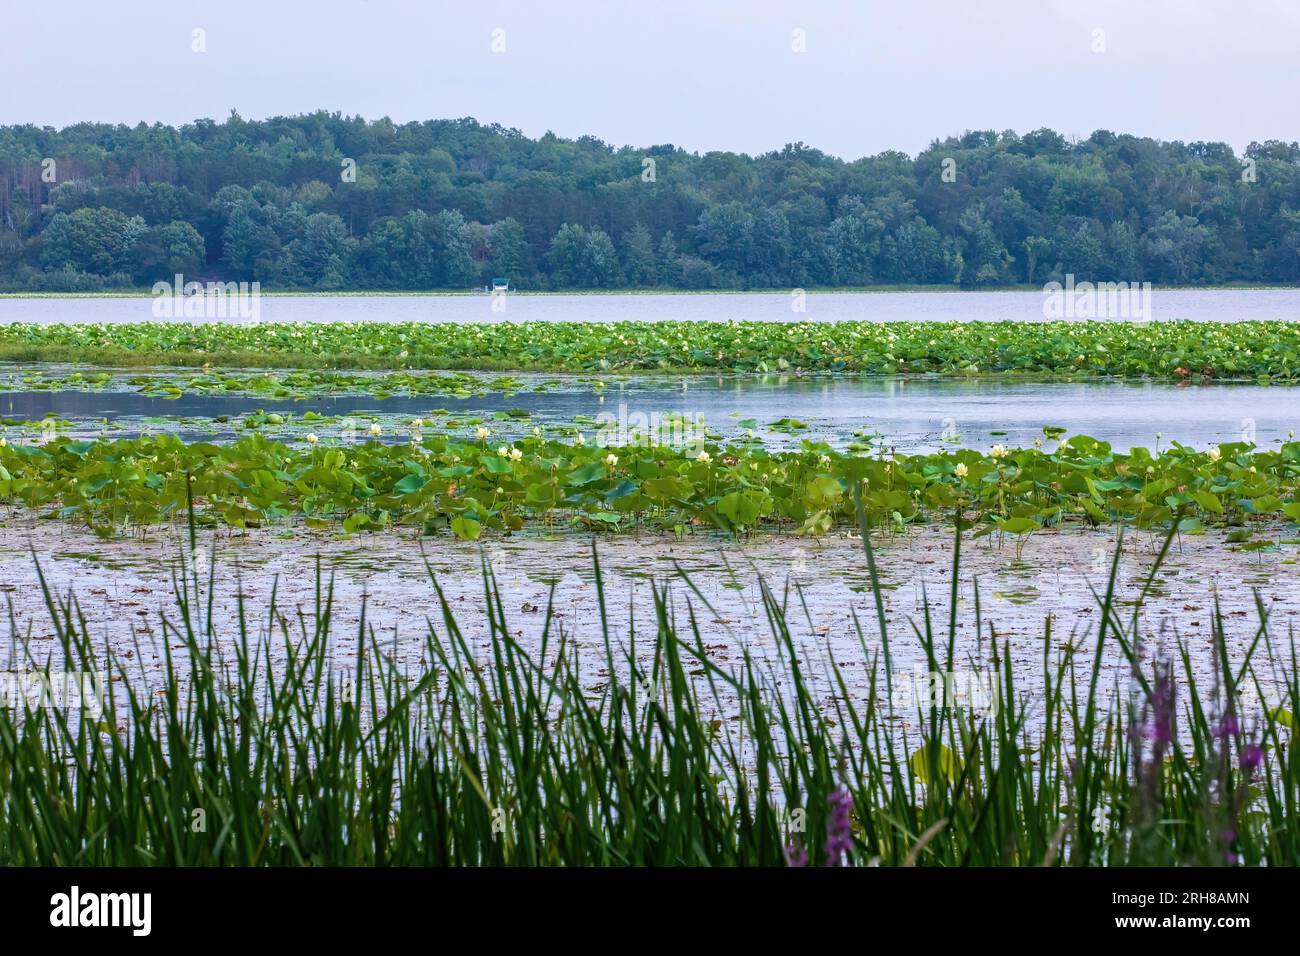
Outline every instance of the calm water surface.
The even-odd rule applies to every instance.
[[[751,375],[708,377],[639,376],[611,381],[603,390],[572,376],[519,377],[528,384],[520,392],[459,399],[446,396],[390,397],[335,395],[298,400],[242,395],[150,397],[127,390],[0,392],[0,415],[32,421],[50,413],[72,420],[78,431],[97,430],[104,418],[114,423],[116,435],[165,426],[193,436],[228,435],[229,424],[201,421],[219,416],[238,417],[258,409],[339,416],[358,414],[410,419],[440,408],[466,416],[522,407],[532,420],[493,426],[502,435],[538,424],[571,423],[576,416],[680,414],[727,436],[741,435],[752,419],[758,433],[785,445],[808,437],[843,446],[865,431],[882,444],[908,451],[953,447],[953,435],[967,446],[1029,445],[1047,424],[1109,441],[1118,449],[1156,444],[1155,434],[1198,446],[1251,437],[1262,447],[1274,446],[1300,425],[1300,389],[1243,385],[1182,386],[1150,383],[1036,383],[956,379]],[[806,313],[792,312],[790,294],[510,295],[504,319],[516,321],[792,320],[1042,320],[1042,292],[965,292],[809,293]],[[502,321],[486,295],[265,297],[260,300],[262,321]],[[1154,291],[1153,319],[1224,321],[1300,319],[1300,289]],[[152,320],[150,297],[61,299],[0,299],[0,322],[136,322]],[[767,427],[785,418],[804,422],[808,429],[772,433]],[[530,390],[542,378],[561,385],[545,391]]]
[[[789,292],[738,294],[563,294],[507,296],[505,314],[493,313],[488,295],[373,296],[261,296],[260,320],[271,322],[338,321],[422,321],[437,322],[574,321],[599,322],[632,320],[869,321],[1042,321],[1044,296],[1040,291],[942,292],[807,293],[804,313],[794,312]],[[1152,293],[1152,320],[1182,320],[1223,321],[1300,319],[1300,289],[1158,290]],[[153,319],[151,297],[117,298],[56,298],[0,299],[0,323],[145,322]]]
[[[338,395],[291,400],[255,395],[184,395],[174,400],[123,391],[17,391],[0,394],[0,415],[36,421],[51,412],[89,429],[106,418],[130,433],[140,430],[149,418],[204,419],[223,415],[235,418],[260,409],[300,414],[310,410],[326,416],[372,415],[410,419],[440,408],[465,417],[519,408],[529,411],[532,419],[492,425],[503,438],[512,429],[523,432],[537,424],[568,424],[577,416],[635,421],[635,416],[678,414],[731,438],[743,434],[748,419],[765,439],[786,445],[806,437],[842,446],[863,430],[878,436],[877,443],[909,452],[961,445],[986,449],[992,443],[1028,446],[1049,425],[1108,441],[1118,450],[1155,446],[1160,431],[1165,448],[1172,439],[1198,447],[1250,437],[1261,447],[1274,447],[1300,426],[1300,389],[1246,385],[1175,385],[1110,382],[1068,383],[1027,383],[942,379],[887,379],[863,376],[808,378],[768,375],[675,379],[643,377],[611,382],[601,390],[587,380],[545,375],[544,381],[560,384],[540,393],[528,390],[536,379],[524,375],[522,391],[459,399],[448,396],[376,397],[364,395]],[[791,418],[809,426],[791,433],[769,432],[768,425]],[[216,425],[218,435],[230,429]],[[190,434],[183,422],[175,427]]]

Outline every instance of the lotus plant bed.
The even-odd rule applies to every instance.
[[[920,374],[1149,377],[1161,380],[1295,382],[1300,378],[1300,324],[1281,320],[1226,323],[1179,321],[1142,323],[1099,321],[991,322],[707,322],[685,321],[434,323],[260,323],[11,324],[0,327],[0,362],[81,362],[109,366],[183,365],[188,366],[413,369],[491,369],[583,372],[621,370],[800,372],[815,371]]]
[[[980,535],[1021,536],[1049,528],[1107,524],[1223,535],[1225,542],[1251,551],[1274,547],[1285,522],[1300,520],[1300,441],[1269,451],[1239,442],[1198,450],[1179,445],[1121,453],[1088,436],[1049,437],[1037,447],[946,450],[931,454],[857,455],[805,440],[797,450],[771,451],[757,439],[679,448],[649,445],[598,447],[578,431],[563,442],[540,431],[502,442],[482,425],[471,439],[439,435],[386,444],[376,423],[364,440],[348,445],[308,435],[289,444],[254,433],[228,443],[186,442],[171,434],[122,439],[74,440],[60,435],[38,445],[0,439],[0,505],[25,514],[85,522],[103,535],[186,518],[191,512],[200,523],[246,527],[295,522],[356,532],[398,528],[475,540],[486,530],[503,533],[536,527],[687,532],[713,529],[735,535],[766,531],[817,535],[856,526],[855,496],[859,496],[870,525],[903,530],[916,523],[961,521]]]

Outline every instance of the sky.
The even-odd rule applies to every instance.
[[[1239,152],[1252,141],[1300,139],[1300,0],[858,0],[456,0],[0,0],[0,124],[28,123],[59,127],[80,121],[185,123],[204,116],[220,120],[234,110],[250,120],[323,109],[403,121],[470,116],[528,134],[593,135],[613,145],[676,145],[692,151],[725,150],[759,154],[798,140],[848,160],[894,148],[913,155],[936,139],[974,129],[1029,131],[1046,126],[1083,139],[1096,128],[1166,139],[1226,141]]]

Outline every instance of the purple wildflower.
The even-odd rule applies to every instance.
[[[803,847],[796,844],[791,844],[784,849],[785,860],[788,866],[801,868],[809,866],[809,856],[807,850]]]
[[[1167,668],[1157,667],[1155,675],[1155,679],[1149,699],[1151,718],[1145,730],[1145,736],[1159,746],[1167,745],[1172,742],[1175,711],[1174,685]]]
[[[1240,857],[1234,848],[1237,838],[1237,832],[1230,828],[1222,831],[1221,838],[1225,847],[1224,854],[1225,863],[1229,865],[1234,865],[1240,862]]]
[[[1230,737],[1235,737],[1239,732],[1239,724],[1235,715],[1230,713],[1222,719],[1215,734],[1221,739],[1226,739]]]
[[[843,865],[843,857],[853,849],[851,817],[853,801],[848,790],[840,786],[828,798],[831,811],[827,826],[826,865],[834,867]]]
[[[1239,760],[1242,769],[1247,772],[1252,771],[1258,767],[1262,761],[1263,753],[1262,748],[1254,744],[1248,744],[1241,749]]]

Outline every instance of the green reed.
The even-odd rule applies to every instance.
[[[1262,602],[1247,655],[1231,655],[1223,615],[1214,614],[1215,687],[1198,686],[1191,647],[1177,639],[1169,656],[1142,657],[1147,635],[1138,609],[1123,615],[1117,601],[1118,555],[1098,604],[1101,622],[1090,647],[1056,651],[1048,619],[1034,695],[993,623],[975,619],[987,631],[988,671],[999,706],[981,715],[958,706],[895,707],[894,662],[907,641],[916,641],[930,671],[953,673],[958,666],[956,584],[945,620],[929,603],[909,635],[889,634],[870,534],[862,536],[877,615],[854,626],[870,689],[853,689],[836,655],[813,655],[792,608],[798,589],[760,586],[769,633],[747,636],[775,656],[744,652],[734,666],[711,661],[697,614],[708,604],[685,577],[680,601],[666,584],[654,588],[654,634],[638,632],[635,615],[608,607],[600,563],[593,551],[602,650],[587,660],[549,604],[540,617],[540,638],[525,646],[513,636],[505,601],[486,562],[482,607],[491,649],[480,651],[431,573],[433,607],[418,669],[396,663],[362,612],[353,649],[344,650],[330,581],[317,566],[315,603],[292,618],[271,601],[264,619],[240,598],[233,620],[215,607],[216,574],[180,564],[173,608],[156,622],[166,668],[149,684],[142,653],[110,653],[96,642],[74,596],[60,596],[40,578],[61,658],[40,661],[10,611],[9,665],[109,671],[107,711],[101,721],[55,707],[0,709],[0,863],[19,865],[787,865],[787,861],[893,865],[1290,865],[1300,856],[1299,777],[1289,746],[1297,695],[1294,641],[1273,638]],[[1250,709],[1241,692],[1259,686],[1264,664],[1287,675],[1283,707]],[[1130,662],[1131,677],[1116,695],[1100,665],[1111,649]],[[960,572],[960,530],[951,563],[954,583]]]

